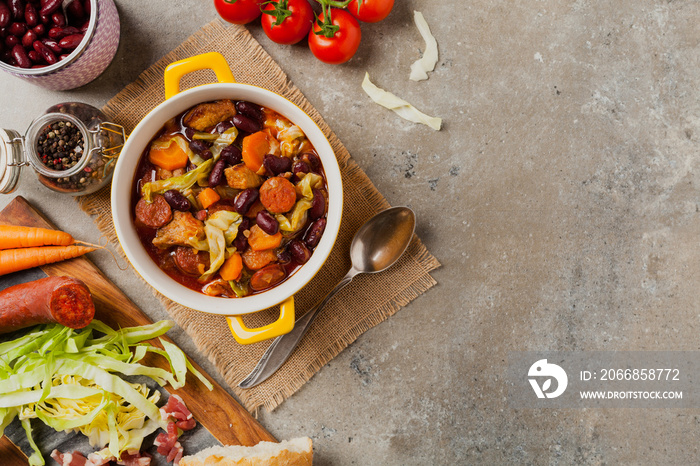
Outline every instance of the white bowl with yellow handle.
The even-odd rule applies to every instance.
[[[319,271],[328,257],[335,242],[340,226],[343,203],[343,192],[340,170],[333,150],[324,134],[312,119],[296,105],[282,96],[260,87],[236,82],[224,57],[216,52],[196,56],[173,63],[166,68],[164,76],[165,101],[149,112],[138,124],[129,137],[116,164],[111,188],[111,205],[114,224],[119,241],[128,259],[136,270],[149,284],[166,297],[184,306],[203,312],[226,316],[231,331],[239,343],[248,344],[273,338],[291,331],[295,323],[294,295],[308,283]],[[328,208],[326,228],[310,259],[285,281],[267,291],[240,298],[229,298],[208,296],[188,288],[168,276],[151,258],[140,242],[134,223],[131,200],[135,173],[141,157],[149,143],[167,121],[195,105],[221,99],[246,100],[276,111],[301,128],[315,148],[323,164],[328,190]],[[280,304],[280,317],[274,322],[259,328],[247,328],[240,316],[274,307]],[[219,82],[196,87],[180,92],[179,85],[181,78],[189,73],[204,69],[213,70]]]

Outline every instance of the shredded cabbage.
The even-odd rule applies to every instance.
[[[313,199],[313,188],[321,188],[323,185],[323,178],[319,175],[315,173],[307,173],[296,186],[297,192],[301,197],[296,203],[291,212],[286,215],[278,214],[275,217],[279,223],[280,230],[287,232],[296,232],[306,223],[307,217],[307,211],[311,208]]]
[[[222,150],[226,147],[232,144],[236,139],[238,135],[238,129],[234,126],[218,135],[210,149],[213,155],[214,160],[217,160],[220,155]]]
[[[100,453],[105,457],[113,456],[119,458],[124,451],[140,449],[144,437],[160,428],[167,428],[167,421],[162,419],[156,403],[160,400],[160,392],[150,389],[144,384],[127,382],[121,376],[136,375],[148,376],[161,386],[168,382],[175,388],[183,387],[188,369],[211,390],[212,386],[187,360],[183,352],[174,345],[161,339],[164,350],[143,341],[162,336],[174,323],[170,321],[161,321],[150,325],[116,330],[95,319],[90,325],[78,331],[56,324],[44,326],[14,340],[0,344],[0,436],[11,421],[16,418],[20,420],[34,452],[29,459],[30,466],[45,465],[44,460],[32,437],[30,419],[38,419],[58,431],[79,431],[88,437],[91,445],[105,449]],[[168,362],[170,371],[137,363],[149,352],[162,355]]]
[[[226,258],[235,251],[235,247],[231,246],[238,233],[238,227],[242,221],[242,217],[238,213],[225,210],[220,210],[209,216],[205,223],[204,229],[207,239],[208,250],[210,255],[210,268],[200,277],[200,281],[207,281],[222,266]]]
[[[419,31],[425,42],[426,47],[422,57],[414,62],[411,66],[411,70],[410,79],[414,81],[427,80],[428,78],[427,71],[433,71],[438,60],[438,50],[437,43],[426,21],[421,12],[414,11],[414,21]]]
[[[363,90],[368,94],[373,101],[384,107],[393,111],[403,118],[413,122],[425,124],[435,130],[440,130],[442,121],[439,117],[431,117],[421,112],[408,102],[376,86],[370,81],[368,73],[366,73],[362,85]]]
[[[147,202],[151,202],[153,194],[163,193],[172,189],[176,189],[183,192],[190,188],[197,182],[203,182],[207,180],[210,172],[213,167],[214,160],[213,158],[204,162],[196,168],[182,175],[173,177],[167,179],[150,182],[145,183],[142,187],[142,193],[144,198]]]

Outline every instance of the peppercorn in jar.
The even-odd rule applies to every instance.
[[[126,139],[125,131],[121,126],[108,122],[104,114],[92,106],[81,103],[62,103],[49,108],[46,113],[31,124],[24,138],[12,130],[0,130],[0,193],[8,193],[14,190],[19,178],[19,167],[31,165],[42,184],[55,191],[75,195],[82,195],[94,192],[106,185],[111,179],[117,157]]]

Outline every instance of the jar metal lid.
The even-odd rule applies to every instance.
[[[16,189],[19,178],[21,166],[28,164],[23,159],[22,137],[16,131],[10,130],[0,129],[0,193],[7,194],[12,192]]]

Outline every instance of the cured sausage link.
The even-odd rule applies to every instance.
[[[12,286],[0,292],[0,333],[5,333],[38,324],[57,323],[76,329],[85,327],[93,320],[95,309],[89,288],[80,280],[69,277],[47,277],[41,279]]]

